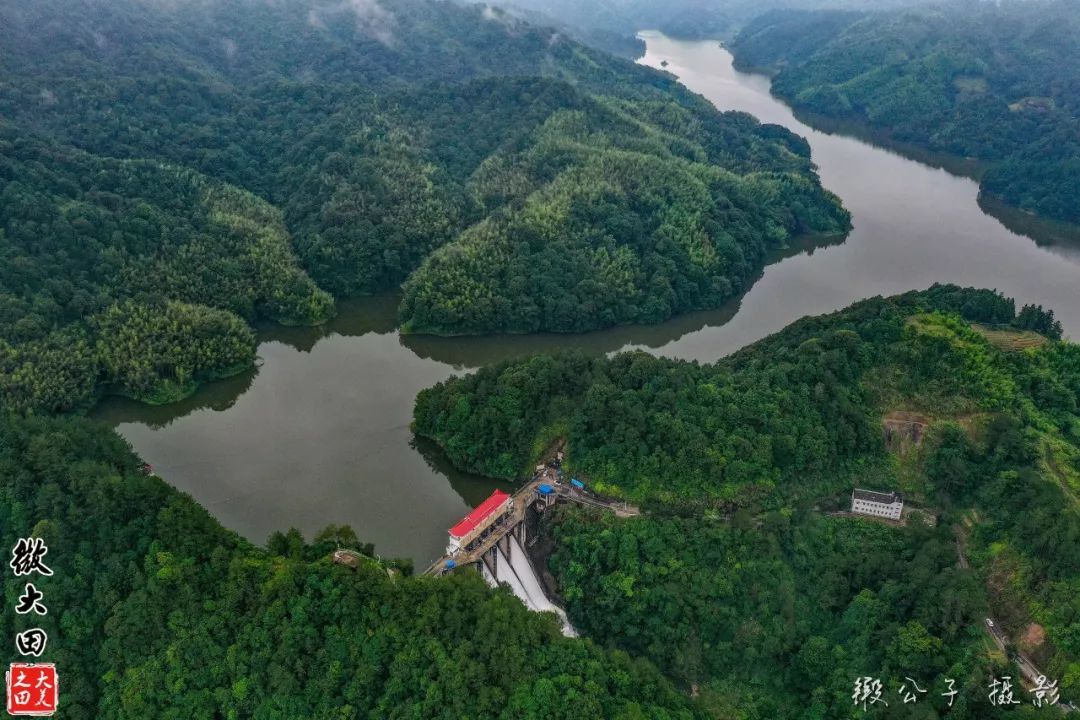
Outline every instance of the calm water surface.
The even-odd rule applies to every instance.
[[[451,376],[507,357],[571,346],[601,353],[636,347],[672,357],[712,361],[781,328],[801,316],[832,311],[864,297],[926,287],[937,281],[998,288],[1022,303],[1035,302],[1054,308],[1072,337],[1080,335],[1080,250],[1067,244],[1041,246],[980,210],[976,183],[853,138],[817,132],[796,120],[789,108],[770,96],[768,79],[733,71],[729,53],[714,42],[682,42],[645,32],[648,51],[643,63],[670,71],[722,109],[744,110],[767,122],[782,124],[809,139],[824,185],[839,195],[853,215],[854,230],[843,242],[805,243],[777,256],[747,294],[719,310],[688,315],[658,326],[633,326],[582,335],[466,338],[400,337],[394,327],[395,296],[344,303],[339,319],[322,328],[265,328],[261,334],[259,370],[204,388],[185,403],[154,409],[128,401],[110,399],[99,407],[95,416],[115,426],[166,480],[192,495],[226,525],[261,544],[272,531],[296,526],[309,538],[328,523],[349,523],[384,555],[410,556],[422,565],[441,554],[447,528],[499,483],[453,471],[435,449],[413,437],[408,426],[416,392]]]

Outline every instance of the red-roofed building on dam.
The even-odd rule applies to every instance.
[[[463,549],[467,549],[476,541],[484,536],[488,530],[501,521],[513,508],[512,496],[500,490],[496,490],[485,500],[458,523],[449,530],[449,540],[447,548],[447,554],[452,555]]]

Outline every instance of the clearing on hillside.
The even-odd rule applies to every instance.
[[[985,337],[992,345],[1005,352],[1013,352],[1043,345],[1048,341],[1046,337],[1030,330],[996,329],[972,322],[972,328]]]
[[[931,421],[930,417],[919,413],[895,410],[888,413],[883,417],[882,421],[886,446],[889,450],[903,454],[909,448],[920,444]]]

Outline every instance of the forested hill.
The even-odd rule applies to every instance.
[[[804,319],[716,364],[704,365],[631,353],[603,359],[566,354],[503,363],[425,390],[416,400],[415,431],[436,439],[458,466],[500,477],[523,473],[555,436],[567,438],[566,467],[594,491],[640,502],[644,516],[624,521],[565,510],[549,528],[557,540],[551,565],[575,625],[597,640],[650,658],[674,679],[695,691],[711,716],[787,720],[862,716],[851,700],[853,678],[868,675],[884,680],[890,707],[877,717],[964,718],[1055,717],[1057,707],[1036,712],[1026,691],[1016,696],[1025,707],[994,708],[987,700],[992,677],[1017,673],[984,635],[984,618],[991,615],[1047,675],[1060,681],[1063,700],[1080,694],[1080,345],[1060,340],[1060,327],[1042,307],[1017,307],[995,292],[938,286],[926,291],[864,301],[831,315]],[[902,528],[833,514],[849,507],[852,487],[901,491],[913,513]],[[897,693],[908,677],[926,691],[912,709]],[[955,680],[956,703],[948,705],[946,677]],[[958,562],[958,547],[971,567]]]
[[[1067,0],[1039,0],[996,3],[956,3],[894,12],[866,14],[853,13],[776,11],[762,16],[743,29],[731,46],[738,66],[776,69],[773,90],[799,108],[834,118],[854,118],[889,133],[894,139],[942,152],[986,161],[981,190],[1014,206],[1051,219],[1080,223],[1080,125],[1080,6]]]
[[[587,720],[602,718],[685,720],[696,717],[688,700],[645,661],[562,636],[553,615],[532,613],[506,589],[492,591],[477,574],[460,574],[444,579],[411,578],[396,562],[381,562],[347,529],[332,527],[308,544],[294,531],[273,537],[267,549],[255,548],[218,524],[192,500],[158,478],[139,475],[137,460],[116,433],[82,418],[0,419],[0,544],[13,547],[17,538],[33,535],[46,541],[52,577],[34,580],[46,596],[50,613],[43,617],[15,615],[13,594],[0,615],[0,632],[9,637],[31,625],[48,631],[48,658],[61,669],[61,715],[67,720],[130,720],[134,718],[381,718],[419,719],[504,718]],[[330,554],[343,545],[362,555],[357,570],[331,563]]]
[[[804,140],[740,114],[721,114],[666,75],[582,46],[554,30],[533,27],[498,10],[430,0],[332,2],[48,0],[0,6],[0,113],[5,150],[0,178],[0,316],[0,402],[20,408],[68,409],[112,389],[156,402],[170,399],[251,359],[250,338],[234,336],[240,354],[204,348],[197,360],[169,356],[176,339],[215,332],[181,327],[167,343],[152,333],[150,320],[125,323],[132,348],[158,346],[66,369],[73,389],[46,387],[35,377],[37,358],[51,358],[51,334],[72,332],[95,345],[92,316],[123,300],[157,308],[177,301],[216,311],[216,327],[244,330],[241,321],[263,316],[286,322],[319,322],[333,310],[330,298],[395,289],[411,277],[402,316],[410,330],[444,332],[579,330],[624,322],[660,320],[684,310],[714,306],[744,288],[760,267],[765,251],[799,232],[843,232],[849,222],[837,199],[820,187]],[[124,364],[142,380],[126,384]]]
[[[255,348],[254,336],[246,322],[262,316],[286,323],[318,323],[331,316],[333,300],[300,269],[279,211],[251,194],[185,169],[143,160],[115,160],[45,141],[0,122],[0,409],[56,412],[84,408],[104,392],[116,392],[155,402],[168,402],[191,392],[198,383],[252,366]]]

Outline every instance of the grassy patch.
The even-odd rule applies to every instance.
[[[569,435],[569,421],[563,418],[542,427],[538,432],[533,442],[527,466],[522,471],[522,477],[530,477],[536,464],[547,459],[546,455],[556,445],[562,445],[564,453],[564,465],[569,465],[570,459],[570,448],[566,440]]]
[[[938,386],[920,387],[911,383],[909,375],[909,369],[899,365],[884,365],[867,371],[860,382],[872,399],[873,405],[880,409],[883,417],[887,414],[902,412],[928,416],[933,420],[945,417],[956,418],[976,413],[979,408],[977,400],[957,394],[943,394]]]
[[[1041,465],[1045,476],[1059,484],[1065,494],[1075,505],[1080,506],[1080,474],[1076,470],[1075,460],[1078,452],[1076,447],[1059,438],[1044,436],[1041,446]]]

